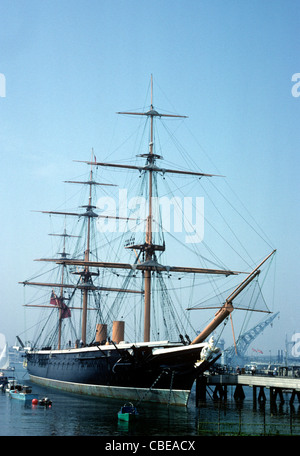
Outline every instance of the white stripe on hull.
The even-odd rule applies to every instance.
[[[186,406],[190,395],[190,390],[177,390],[155,389],[144,388],[124,387],[75,383],[62,381],[29,375],[31,381],[43,386],[55,388],[73,393],[105,398],[110,398],[128,400],[137,402],[141,400],[145,402],[151,402],[174,405],[181,406]]]

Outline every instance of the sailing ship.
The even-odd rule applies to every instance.
[[[26,281],[19,283],[49,289],[50,302],[41,305],[24,304],[28,306],[42,307],[56,315],[56,339],[43,346],[40,341],[32,343],[32,347],[26,352],[28,374],[33,382],[71,392],[101,397],[121,398],[127,401],[148,401],[180,405],[186,405],[195,379],[200,376],[219,358],[220,354],[212,336],[215,330],[222,322],[230,317],[233,310],[233,301],[258,275],[261,267],[274,252],[270,254],[236,286],[219,308],[212,320],[201,332],[191,337],[179,329],[183,319],[171,310],[171,302],[167,295],[168,290],[164,278],[174,274],[186,274],[191,276],[226,277],[238,276],[241,272],[228,269],[184,266],[170,266],[162,263],[160,259],[167,248],[162,236],[163,220],[156,224],[158,213],[154,207],[158,176],[175,175],[200,178],[213,178],[214,175],[192,170],[188,171],[161,167],[156,163],[163,159],[154,149],[154,121],[164,118],[180,119],[186,116],[159,113],[153,106],[153,83],[151,77],[151,101],[150,108],[141,112],[118,112],[130,116],[141,116],[149,122],[149,148],[147,153],[140,154],[138,158],[144,160],[144,164],[131,165],[97,161],[93,151],[91,160],[82,162],[90,167],[88,180],[66,182],[85,186],[88,190],[88,202],[80,212],[41,211],[53,215],[62,215],[65,219],[74,217],[84,224],[85,232],[79,236],[68,233],[66,229],[60,234],[53,233],[63,239],[63,248],[57,258],[43,258],[38,261],[54,264],[59,271],[60,277],[56,282]],[[146,206],[145,229],[133,232],[132,225],[141,223],[141,217],[98,214],[94,194],[94,189],[114,187],[116,183],[98,182],[94,179],[94,173],[98,168],[140,173],[146,190],[147,202]],[[125,225],[131,222],[131,235],[125,246],[125,252],[133,256],[127,263],[119,261],[119,253],[114,251],[104,234],[93,228],[96,222],[109,222],[116,218]],[[139,326],[143,326],[143,338],[139,340],[137,334],[129,341],[125,331],[124,303],[130,303],[132,299],[144,303],[142,309],[144,324],[136,317],[135,310],[140,305],[134,304],[126,315]],[[162,320],[165,328],[171,325],[171,317],[174,317],[177,335],[161,340],[159,331],[154,335],[151,329],[153,320]],[[100,246],[108,242],[109,255],[117,257],[117,261],[106,261],[92,250],[92,240],[96,238]],[[74,327],[69,340],[64,340],[65,323],[71,321],[79,309],[81,333],[77,334]],[[66,250],[66,241],[83,239],[85,243],[84,251],[70,255]],[[161,305],[166,312],[159,318],[155,310],[157,288],[164,293]],[[107,286],[108,270],[116,281]],[[135,284],[138,275],[143,285],[129,288],[129,284]],[[91,313],[96,319],[94,330],[90,330]],[[72,304],[78,292],[80,296],[80,305]],[[121,280],[122,286],[115,285]],[[137,241],[137,234],[142,237]]]

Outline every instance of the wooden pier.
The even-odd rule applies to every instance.
[[[294,403],[295,398],[297,398],[300,404],[300,378],[275,376],[259,375],[233,374],[224,374],[220,375],[211,375],[199,377],[196,382],[196,405],[206,400],[206,393],[208,388],[214,389],[212,399],[227,400],[227,386],[235,386],[234,399],[238,401],[245,398],[243,387],[249,387],[253,388],[253,403],[256,404],[256,401],[263,402],[267,400],[265,392],[265,389],[269,389],[269,394],[270,402],[273,403],[279,398],[281,403],[284,403],[283,392],[290,393],[290,406]],[[259,390],[258,397],[257,394],[258,389]]]

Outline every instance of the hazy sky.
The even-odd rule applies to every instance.
[[[17,283],[32,275],[35,266],[31,260],[43,255],[47,230],[46,222],[30,211],[37,209],[49,210],[58,208],[63,181],[80,174],[73,159],[89,159],[92,146],[98,159],[106,158],[122,137],[123,130],[115,140],[116,111],[139,108],[144,105],[151,72],[157,85],[171,102],[166,108],[189,116],[188,126],[209,158],[205,164],[195,144],[188,144],[189,153],[204,172],[218,172],[223,174],[271,240],[270,246],[277,249],[275,311],[280,310],[282,316],[257,344],[275,350],[283,348],[285,337],[300,331],[299,278],[299,192],[300,98],[293,96],[293,75],[300,72],[300,3],[296,0],[152,0],[2,0],[0,6],[0,96],[1,209],[1,307],[0,332],[5,334],[10,344],[24,331],[23,287]],[[260,259],[272,249],[266,246],[263,251],[254,253],[254,258]],[[26,312],[26,325],[30,326],[30,317]]]

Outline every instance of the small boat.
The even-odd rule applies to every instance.
[[[45,397],[43,398],[38,401],[38,405],[45,406],[47,407],[52,405],[52,401],[49,398]]]
[[[136,407],[134,407],[132,403],[130,403],[123,406],[122,406],[118,413],[118,419],[124,421],[130,421],[138,416],[138,413]]]
[[[24,401],[31,401],[34,399],[38,399],[38,395],[32,393],[32,388],[28,386],[23,386],[21,390],[15,389],[10,391],[10,394],[11,398],[16,399],[18,399]]]
[[[7,385],[6,383],[5,392],[9,393],[10,391],[15,390],[21,391],[23,387],[19,384],[17,383],[16,379],[9,379]]]

